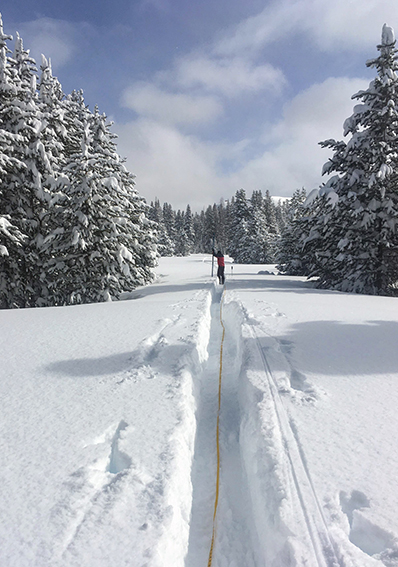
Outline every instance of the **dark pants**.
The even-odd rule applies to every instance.
[[[224,272],[225,270],[225,266],[218,266],[217,276],[220,284],[224,284],[225,280]]]

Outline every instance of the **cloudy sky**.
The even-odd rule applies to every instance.
[[[321,169],[329,154],[318,146],[319,141],[329,138],[342,138],[342,122],[353,112],[352,94],[367,86],[375,73],[365,67],[366,60],[376,56],[384,22],[398,30],[398,0],[106,0],[34,0],[3,0],[1,4],[5,32],[14,35],[18,30],[35,59],[39,61],[41,52],[52,59],[53,71],[66,91],[83,88],[88,106],[93,109],[95,104],[114,121],[113,131],[119,135],[118,151],[127,161],[128,168],[137,175],[137,189],[149,201],[156,197],[184,209],[188,203],[196,210],[232,195],[243,186],[249,195],[255,189],[268,190],[275,196],[290,196],[294,190],[303,186],[309,191],[322,182]]]

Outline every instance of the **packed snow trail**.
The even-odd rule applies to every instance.
[[[222,304],[225,291],[225,285],[224,290],[221,295],[220,304],[220,322],[222,329],[222,333],[220,346],[219,369],[218,392],[217,424],[216,427],[216,451],[217,455],[216,470],[216,482],[215,497],[213,517],[212,535],[209,556],[208,563],[208,567],[212,567],[216,532],[216,523],[219,497],[220,479],[220,421],[221,399],[222,380],[223,368],[223,354],[225,334],[225,326],[222,319]]]
[[[254,560],[250,529],[251,515],[247,482],[243,474],[239,444],[240,412],[237,393],[240,366],[239,353],[235,339],[226,333],[223,350],[223,358],[219,439],[220,453],[220,488],[217,513],[215,521],[215,537],[211,563],[212,567],[237,566],[254,567],[258,564]],[[211,322],[208,352],[209,358],[200,378],[197,413],[197,428],[192,472],[193,498],[188,552],[185,563],[186,567],[200,567],[208,565],[212,538],[212,523],[216,494],[217,464],[217,427],[219,374],[220,370],[220,348],[222,337],[222,327],[220,321],[220,302],[222,295],[220,289],[214,293],[211,309]]]
[[[215,294],[211,312],[211,324],[208,361],[202,375],[197,414],[197,429],[192,477],[193,487],[193,503],[189,546],[186,567],[197,567],[201,565],[254,567],[262,564],[292,566],[306,565],[310,559],[311,567],[338,567],[343,564],[338,559],[305,463],[305,458],[295,432],[281,401],[260,340],[253,325],[245,322],[243,308],[234,303],[227,305],[226,325],[220,320],[222,295],[220,291]],[[261,444],[261,428],[251,428],[252,409],[265,401],[251,400],[243,409],[247,419],[242,424],[241,405],[245,403],[245,395],[239,388],[249,389],[252,385],[248,371],[243,363],[244,351],[250,351],[251,367],[260,359],[262,388],[268,406],[264,421],[276,420],[271,425],[276,430],[272,434],[280,437],[279,457],[283,459],[294,509],[290,518],[291,526],[280,524],[276,526],[268,519],[279,514],[278,497],[269,499],[270,489],[263,492],[254,479],[249,488],[246,475],[254,465],[260,469],[270,460],[270,456],[261,454],[261,462],[256,462],[248,452],[256,441]],[[221,452],[220,493],[217,492],[218,473],[217,464],[218,441]],[[215,500],[216,514],[213,543],[211,519]],[[217,375],[222,372],[221,395],[219,400]],[[293,538],[294,529],[298,525],[302,526],[299,537]],[[219,436],[218,440],[218,403],[221,402]],[[251,341],[242,339],[242,330],[246,330]],[[241,428],[246,446],[242,447],[240,438]],[[242,460],[242,449],[248,460]],[[211,463],[208,462],[210,445]],[[205,560],[210,548],[210,558]]]
[[[360,547],[367,548],[352,529],[350,540],[342,531],[336,516],[330,515],[331,509],[318,493],[311,475],[299,430],[290,409],[298,403],[312,406],[317,403],[320,393],[298,370],[292,367],[285,353],[292,349],[292,343],[278,337],[276,320],[285,317],[277,310],[271,313],[273,322],[269,326],[248,311],[241,299],[240,281],[229,287],[236,288],[228,295],[224,309],[227,335],[235,334],[238,347],[242,352],[238,394],[240,409],[240,445],[241,463],[248,481],[252,513],[252,540],[259,543],[259,549],[253,548],[260,559],[259,565],[274,567],[360,567],[381,565],[377,559],[363,553],[350,542],[358,541]],[[394,548],[386,551],[387,565],[396,565]],[[381,529],[384,538],[390,543],[393,539]],[[369,537],[374,537],[371,531],[378,532],[370,526]],[[361,494],[360,502],[367,501]],[[368,536],[364,530],[363,539]]]
[[[193,493],[188,552],[184,567],[298,567],[362,567],[379,564],[365,555],[358,564],[357,554],[348,541],[344,542],[329,523],[311,477],[297,427],[283,399],[283,395],[297,395],[306,403],[312,402],[315,395],[309,384],[301,383],[299,375],[290,375],[290,388],[286,388],[289,368],[275,371],[268,359],[275,363],[275,356],[284,357],[277,339],[268,333],[237,298],[236,293],[226,294],[220,324],[220,311],[221,289],[214,292],[210,316],[210,332],[207,361],[203,369],[196,394],[197,404],[196,419],[197,425],[192,474]],[[217,429],[219,373],[222,369],[220,419],[219,423],[220,473],[219,496],[214,534],[214,547],[212,543],[212,521],[215,508],[217,477]],[[279,368],[283,368],[283,361],[279,360]]]
[[[161,258],[157,282],[128,294],[126,301],[68,307],[1,311],[0,341],[3,346],[0,368],[0,453],[6,466],[1,467],[0,520],[0,564],[9,567],[110,567],[207,567],[211,539],[216,477],[216,423],[221,331],[219,316],[220,288],[209,281],[211,257]],[[398,466],[398,387],[398,304],[396,298],[363,296],[316,290],[301,278],[273,276],[267,267],[234,265],[234,277],[228,278],[222,313],[225,328],[220,425],[221,478],[213,567],[398,567],[398,493],[395,489]]]

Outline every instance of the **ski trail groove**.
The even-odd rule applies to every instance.
[[[239,442],[240,418],[240,410],[238,396],[238,381],[241,365],[238,346],[233,336],[228,334],[228,326],[224,325],[226,329],[223,351],[223,370],[221,386],[221,404],[219,418],[220,475],[219,496],[215,521],[215,536],[211,567],[257,567],[252,552],[250,527],[252,523],[249,492],[242,464]],[[220,347],[223,329],[220,323],[220,306],[221,294],[216,292],[213,297],[207,362],[200,377],[200,385],[197,394],[197,428],[191,477],[193,489],[193,496],[188,551],[185,561],[186,567],[204,567],[208,565],[212,536],[212,522],[215,510],[217,467],[217,426],[220,361]]]
[[[307,528],[309,538],[311,542],[318,567],[344,567],[344,562],[338,548],[331,535],[309,471],[304,452],[298,436],[298,432],[293,420],[289,415],[280,397],[277,384],[262,347],[260,339],[254,327],[249,325],[250,332],[254,339],[262,360],[279,427],[283,440],[284,450],[289,466],[295,489]]]
[[[213,558],[216,530],[217,513],[219,497],[220,475],[220,418],[221,400],[222,384],[223,362],[223,354],[225,334],[225,328],[222,317],[222,307],[225,290],[225,287],[220,300],[220,322],[222,329],[222,333],[220,346],[219,369],[218,398],[218,408],[217,415],[216,436],[217,459],[216,470],[216,493],[215,498],[213,518],[212,535],[209,556],[208,563],[208,567],[211,567]]]

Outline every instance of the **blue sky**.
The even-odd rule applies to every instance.
[[[137,189],[149,201],[156,197],[183,209],[189,202],[196,210],[230,196],[243,186],[250,195],[253,190],[269,190],[274,196],[290,196],[294,190],[303,186],[309,191],[322,182],[321,169],[329,154],[317,145],[325,138],[342,138],[342,122],[353,112],[352,94],[367,86],[375,73],[365,67],[366,60],[376,56],[383,23],[398,29],[398,2],[394,0],[213,0],[144,0],[50,1],[4,0],[1,6],[5,32],[14,35],[18,31],[37,62],[42,52],[51,59],[54,72],[67,92],[82,88],[91,109],[95,104],[114,121],[113,131],[119,136],[118,153],[127,159],[127,166],[137,177]]]

